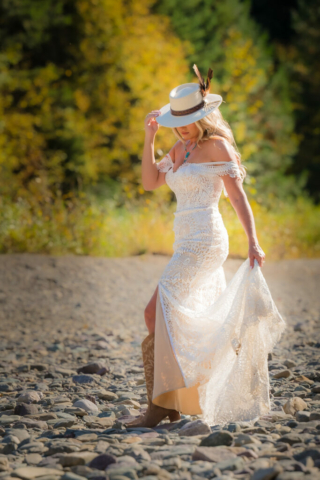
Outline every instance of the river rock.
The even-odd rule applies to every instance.
[[[77,400],[73,405],[73,407],[79,408],[86,411],[86,412],[93,413],[99,412],[99,408],[94,403],[87,399],[83,399],[81,400]]]
[[[89,466],[96,469],[101,470],[105,470],[108,466],[109,465],[117,462],[117,458],[113,455],[111,455],[106,453],[96,456],[91,462],[90,460]]]
[[[219,431],[213,433],[201,441],[200,446],[207,447],[228,446],[232,444],[234,438],[232,434],[227,431]]]
[[[20,404],[16,405],[14,412],[15,415],[23,416],[28,415],[34,415],[38,413],[38,409],[37,405],[33,404],[19,403]]]
[[[235,458],[237,455],[231,451],[226,447],[211,447],[200,446],[195,448],[195,451],[193,452],[192,459],[194,461],[202,460],[212,462],[218,462],[226,460],[230,458]]]
[[[95,374],[105,368],[106,368],[106,365],[104,363],[100,362],[94,362],[85,365],[77,369],[77,373],[80,374],[80,373],[89,374]]]
[[[92,384],[96,383],[96,382],[95,378],[89,375],[82,374],[78,375],[74,375],[72,378],[73,382],[77,384]]]
[[[190,436],[207,434],[207,433],[211,432],[211,428],[210,427],[207,423],[202,420],[194,420],[196,421],[189,422],[182,426],[182,427],[179,431],[179,436]]]
[[[84,451],[82,452],[67,453],[59,456],[59,463],[64,467],[69,467],[79,465],[84,465],[89,462],[91,462],[96,456],[97,458],[97,453],[93,452]]]
[[[284,412],[288,414],[295,415],[296,412],[305,410],[308,406],[306,402],[300,398],[298,397],[293,397],[288,400],[283,406],[283,408]]]
[[[55,477],[57,476],[61,477],[61,473],[56,469],[52,469],[48,468],[25,466],[27,467],[22,467],[15,469],[13,473],[15,477],[22,478],[20,479],[27,480],[31,480],[34,478],[40,477],[49,476],[51,475]]]
[[[38,403],[41,399],[41,397],[40,392],[32,391],[28,391],[19,396],[17,400],[17,403]]]

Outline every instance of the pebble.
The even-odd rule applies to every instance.
[[[9,329],[3,334],[0,352],[0,480],[20,479],[25,480],[137,480],[198,480],[202,479],[227,480],[314,480],[320,477],[320,345],[316,341],[316,323],[308,322],[293,315],[290,320],[291,330],[269,356],[271,412],[251,422],[234,421],[225,425],[209,425],[198,415],[182,415],[180,420],[170,424],[167,418],[155,428],[124,428],[125,419],[140,415],[148,405],[141,352],[141,342],[145,335],[145,326],[128,323],[125,328],[112,318],[94,323],[80,317],[84,302],[78,299],[72,308],[73,319],[58,321],[54,328],[43,319],[39,320],[23,318],[16,330]],[[58,290],[63,292],[62,280]],[[74,307],[80,302],[82,307]]]
[[[85,411],[85,412],[94,413],[99,412],[99,409],[96,404],[87,399],[79,399],[81,400],[77,400],[73,405],[74,408],[79,408]]]
[[[21,467],[14,470],[14,476],[20,478],[24,480],[30,480],[34,478],[47,476],[51,475],[60,477],[59,473],[61,473],[55,469],[46,468],[38,467],[31,467],[27,466],[25,467]]]
[[[91,384],[96,383],[96,382],[95,378],[88,375],[82,374],[84,375],[74,375],[72,378],[73,382],[77,384]]]
[[[36,403],[40,401],[41,397],[40,393],[35,391],[28,391],[30,392],[26,392],[18,397],[17,399],[17,403]]]
[[[190,421],[182,426],[179,431],[179,436],[189,436],[206,434],[212,431],[210,427],[207,423],[200,419],[198,420]]]
[[[201,441],[200,446],[216,447],[221,445],[230,446],[232,443],[234,439],[233,435],[227,431],[219,431],[213,433]]]
[[[305,410],[308,406],[308,405],[305,401],[298,397],[294,397],[290,399],[283,405],[283,408],[284,412],[288,414],[295,415],[296,412]]]
[[[201,460],[211,462],[217,462],[236,457],[236,454],[231,450],[225,447],[218,447],[214,448],[210,447],[198,446],[200,447],[196,447],[192,456],[192,460],[196,461]]]

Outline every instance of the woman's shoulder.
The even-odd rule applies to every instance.
[[[208,144],[207,148],[208,148],[210,152],[210,156],[213,162],[229,162],[234,160],[234,151],[230,143],[223,137],[218,135],[214,135],[207,140]]]

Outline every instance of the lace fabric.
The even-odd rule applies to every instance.
[[[198,390],[203,417],[210,425],[238,421],[249,421],[270,412],[269,385],[267,358],[286,327],[286,323],[278,311],[257,261],[251,270],[248,258],[240,267],[227,286],[223,266],[229,252],[228,234],[219,211],[218,204],[224,185],[222,176],[229,175],[234,178],[242,178],[237,162],[184,163],[174,173],[172,158],[167,154],[157,165],[158,170],[166,173],[166,182],[176,196],[177,204],[174,221],[175,240],[173,246],[174,252],[159,281],[159,294],[164,317],[172,348],[187,388],[200,383]]]
[[[212,181],[212,177],[221,177],[225,175],[229,175],[233,178],[237,178],[242,179],[241,173],[238,165],[236,161],[232,161],[228,162],[215,162],[193,163],[186,162],[179,167],[178,170],[186,168],[186,167],[191,168],[191,171],[196,171],[200,175],[205,178],[207,177],[207,183]],[[173,162],[169,153],[161,159],[156,165],[159,171],[167,173],[170,169],[174,174],[173,167]],[[225,196],[227,197],[228,195],[226,190],[222,179],[220,179],[220,184],[222,187]],[[166,183],[170,186],[167,180],[167,175],[166,178]],[[216,184],[218,181],[216,179]]]

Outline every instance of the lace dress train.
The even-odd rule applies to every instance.
[[[157,165],[158,170],[166,173],[166,183],[176,195],[177,203],[174,221],[175,241],[173,245],[174,252],[159,281],[156,308],[155,356],[153,403],[166,408],[172,408],[186,414],[200,414],[210,425],[238,421],[250,421],[270,412],[269,381],[267,358],[286,327],[286,323],[278,311],[257,261],[251,270],[248,258],[240,267],[227,286],[223,266],[229,251],[228,235],[218,208],[218,202],[223,189],[223,174],[241,178],[239,168],[235,161],[228,162],[184,163],[174,173],[172,158],[167,154]]]

